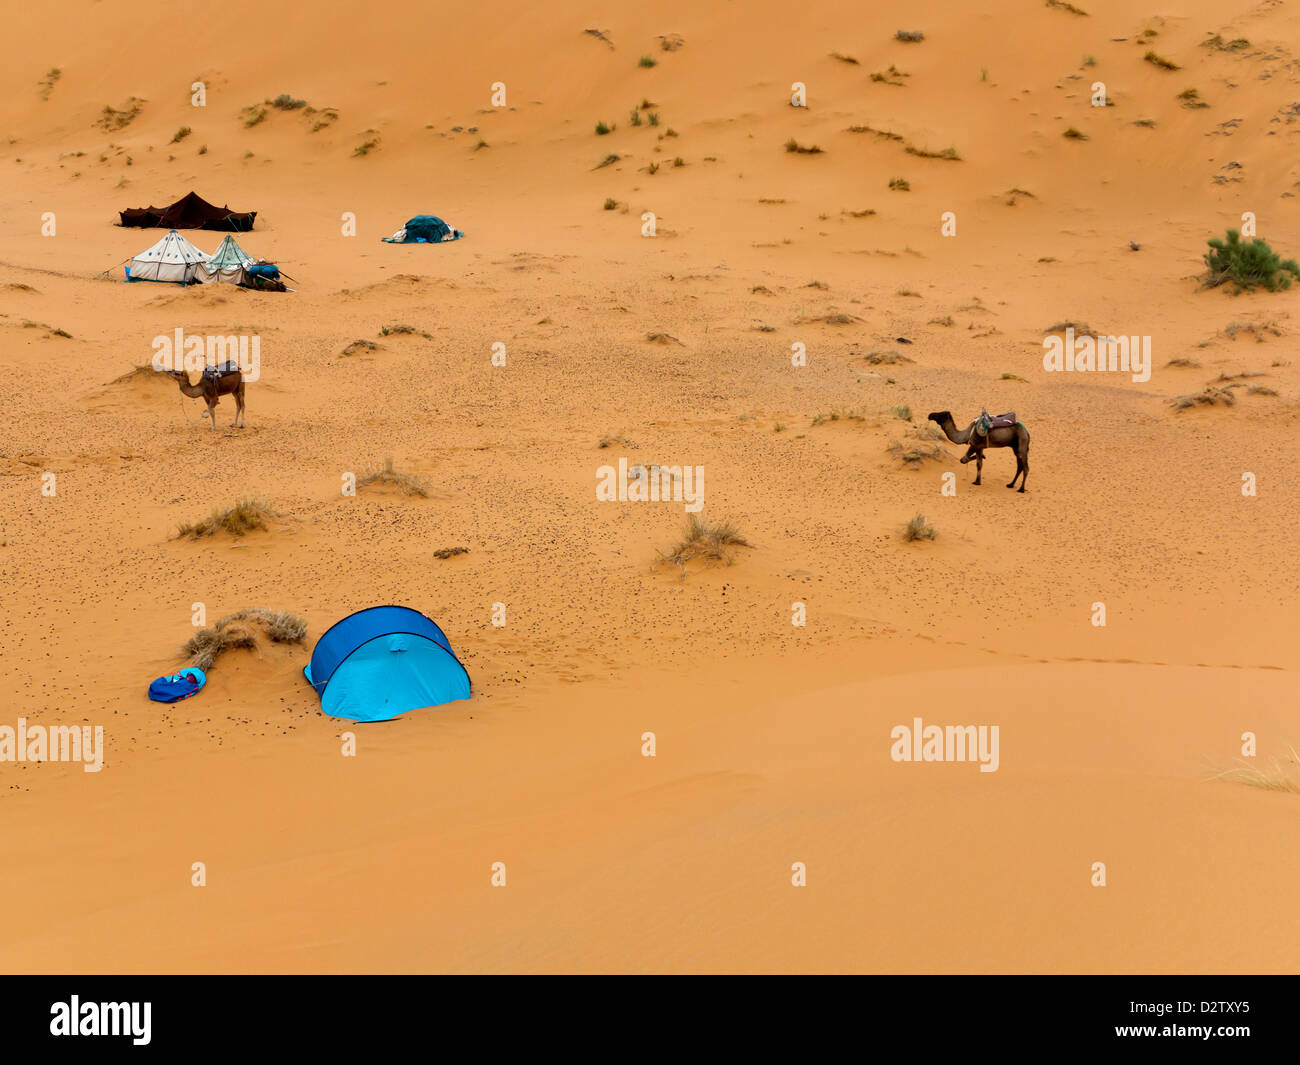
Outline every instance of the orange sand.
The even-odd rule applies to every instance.
[[[920,2],[898,15],[851,3],[621,6],[357,4],[278,8],[231,0],[222,20],[257,29],[235,44],[180,7],[130,21],[112,4],[59,0],[7,14],[0,100],[0,686],[1,722],[103,725],[106,768],[0,763],[0,903],[23,922],[0,946],[3,971],[1156,971],[1293,971],[1297,795],[1215,777],[1239,765],[1243,732],[1257,734],[1256,766],[1298,782],[1296,395],[1292,316],[1300,295],[1197,290],[1204,241],[1251,213],[1283,256],[1300,254],[1300,25],[1285,5],[1192,1],[1140,15],[1116,0],[1088,0],[1086,17],[1041,5]],[[442,624],[475,681],[473,700],[367,727],[325,717],[300,673],[314,639],[345,613],[386,601],[416,606]],[[240,243],[296,277],[293,295],[92,280],[163,234],[115,227],[118,209],[169,202],[189,190],[259,217]],[[682,503],[597,503],[596,469],[618,460],[705,467],[706,519],[732,522],[750,542],[728,565],[677,571],[654,561],[681,533]],[[214,433],[167,380],[125,375],[179,326],[189,334],[259,334],[263,364],[240,432],[224,398]],[[167,708],[144,698],[148,680],[176,668],[196,601],[212,620],[250,605],[292,610],[309,621],[308,646],[231,652],[198,698]],[[968,422],[981,408],[1017,411],[1033,433],[1027,494],[1008,492],[1012,455],[990,451],[981,488],[952,443],[914,471],[888,452],[936,409]],[[1043,372],[1043,332],[1066,319],[1153,339],[1152,379]],[[889,730],[912,721],[1000,726],[1000,766],[893,763]],[[269,532],[185,542],[174,530],[246,495],[264,495],[282,515]],[[387,458],[430,484],[430,498],[340,493],[341,477]],[[1246,370],[1277,393],[1176,413],[1165,400]],[[438,213],[469,236],[443,248],[378,242],[420,212]],[[246,127],[241,110],[286,91],[338,119],[277,111]],[[903,543],[902,526],[920,510],[940,531],[935,542]],[[111,133],[95,123],[134,96],[140,115]],[[1252,42],[1234,53],[1200,45],[1211,32]],[[908,155],[905,145],[960,153],[960,162]],[[1093,81],[1104,81],[1115,107],[1089,107]],[[193,81],[208,82],[207,107],[189,106]],[[1148,48],[1180,64],[1170,72],[1142,60]],[[789,106],[794,81],[807,84],[808,109]],[[628,121],[644,98],[661,123]],[[209,252],[221,236],[186,234]]]

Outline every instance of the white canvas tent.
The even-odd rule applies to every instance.
[[[129,260],[126,269],[127,281],[146,281],[188,284],[196,282],[199,267],[210,258],[176,231],[171,230],[151,248]]]
[[[231,235],[227,235],[217,250],[198,267],[196,280],[201,283],[224,283],[244,284],[247,279],[245,268],[256,261],[244,251]]]

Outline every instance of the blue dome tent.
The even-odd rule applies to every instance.
[[[303,672],[320,697],[323,713],[362,722],[389,720],[412,709],[435,706],[470,697],[470,679],[441,629],[428,617],[408,607],[389,605],[365,609],[340,620],[320,637]]]

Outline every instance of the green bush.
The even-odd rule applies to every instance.
[[[1208,271],[1203,280],[1207,287],[1216,287],[1226,282],[1232,282],[1238,290],[1261,286],[1271,291],[1289,289],[1292,277],[1300,277],[1300,267],[1294,259],[1282,260],[1263,239],[1257,238],[1242,243],[1238,230],[1228,229],[1225,240],[1213,238],[1208,241],[1210,249],[1203,257]]]

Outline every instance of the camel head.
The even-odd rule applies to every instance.
[[[933,412],[928,415],[928,420],[935,422],[941,425],[946,421],[953,421],[951,412],[947,411],[941,411],[939,412]]]

